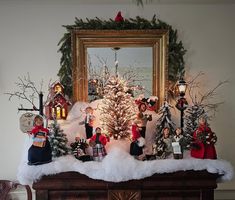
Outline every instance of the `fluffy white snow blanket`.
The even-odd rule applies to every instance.
[[[44,175],[50,175],[68,171],[75,171],[86,175],[91,178],[114,182],[120,182],[135,179],[142,179],[150,176],[156,173],[162,174],[163,173],[169,173],[178,171],[195,170],[206,170],[211,173],[217,173],[221,175],[220,179],[217,181],[227,181],[232,179],[233,175],[233,168],[229,162],[223,160],[195,159],[190,156],[188,151],[184,155],[184,159],[180,160],[175,160],[172,158],[163,160],[143,161],[136,160],[129,154],[130,142],[126,141],[112,141],[107,144],[106,148],[108,155],[104,158],[102,162],[97,162],[93,161],[85,162],[80,161],[70,155],[54,159],[53,162],[47,164],[36,166],[31,166],[27,165],[27,156],[28,150],[32,143],[32,138],[27,137],[23,151],[23,155],[18,170],[18,179],[21,184],[29,184],[29,185],[38,180]],[[84,125],[79,125],[80,121],[84,120],[85,116],[84,110],[88,106],[94,107],[95,123],[95,127],[100,126],[99,119],[100,114],[98,107],[102,104],[102,100],[98,100],[89,104],[84,102],[77,102],[70,111],[66,121],[60,122],[62,128],[66,134],[70,143],[74,142],[74,138],[78,136],[85,139],[85,129]],[[155,123],[158,116],[152,112],[146,114],[153,114],[153,121],[149,122],[147,126],[146,137],[146,146],[151,147],[151,141],[154,137]],[[145,150],[151,154],[151,148]]]
[[[93,179],[98,179],[113,182],[120,182],[135,179],[142,179],[150,176],[156,173],[162,174],[163,173],[169,173],[178,171],[195,170],[195,171],[202,170],[206,170],[211,173],[217,173],[221,175],[220,179],[217,181],[227,181],[232,179],[233,175],[233,168],[229,162],[222,160],[196,159],[192,158],[187,154],[184,155],[185,158],[181,160],[167,159],[163,160],[141,161],[134,159],[129,153],[129,142],[125,141],[111,141],[107,146],[108,155],[104,158],[102,162],[91,161],[87,162],[83,162],[76,159],[70,155],[57,158],[50,163],[36,166],[31,166],[27,165],[27,160],[23,158],[18,170],[18,179],[21,184],[29,184],[29,185],[38,180],[44,175],[50,175],[68,171],[75,171],[84,174]]]

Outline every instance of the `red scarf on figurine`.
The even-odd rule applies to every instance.
[[[31,134],[35,136],[38,132],[42,132],[46,134],[44,135],[47,135],[49,131],[49,130],[45,128],[42,126],[34,126],[34,127],[31,132]]]
[[[103,135],[102,134],[99,136],[99,140],[103,146],[105,146],[107,142],[107,138]],[[96,134],[94,135],[90,138],[90,142],[91,141],[95,142],[96,140]]]

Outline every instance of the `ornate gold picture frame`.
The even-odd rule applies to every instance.
[[[168,83],[168,30],[86,30],[72,29],[72,61],[73,65],[72,69],[73,91],[73,101],[88,101],[88,95],[87,52],[87,48],[110,47],[118,47],[122,48],[125,47],[151,47],[153,52],[152,59],[153,66],[152,67],[152,95],[159,97],[158,104],[158,108],[163,102],[167,91]]]

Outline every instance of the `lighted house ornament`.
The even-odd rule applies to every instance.
[[[49,97],[46,103],[45,107],[45,111],[47,118],[51,120],[55,118],[53,117],[56,117],[56,119],[66,119],[70,106],[72,105],[70,101],[65,97],[64,92],[64,88],[62,84],[58,81],[55,81],[51,86],[49,90]]]

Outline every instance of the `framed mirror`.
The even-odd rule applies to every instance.
[[[144,77],[150,80],[150,87],[151,95],[158,97],[158,108],[163,102],[167,91],[168,81],[168,67],[167,63],[168,59],[168,30],[85,30],[73,29],[72,32],[72,52],[73,66],[72,70],[73,90],[73,101],[89,101],[88,90],[88,79],[89,75],[88,73],[89,63],[88,54],[95,50],[98,52],[103,52],[107,49],[113,49],[117,48],[123,50],[131,49],[132,53],[136,51],[149,52],[148,59],[151,59],[150,66],[146,70],[150,72],[149,75],[152,77]],[[119,66],[120,68],[127,66]]]
[[[116,47],[112,48],[106,47],[100,47],[96,48],[87,48],[88,64],[88,101],[90,102],[97,99],[103,98],[104,92],[104,87],[107,83],[109,76],[117,76],[124,79],[128,81],[129,88],[135,86],[139,89],[134,89],[130,91],[133,97],[137,98],[140,94],[148,97],[152,95],[152,47],[122,47],[124,48]]]

